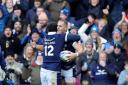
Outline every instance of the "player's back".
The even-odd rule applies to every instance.
[[[43,63],[42,67],[46,69],[56,71],[60,71],[61,66],[60,63],[60,59],[59,55],[62,50],[63,50],[65,39],[65,34],[55,34],[51,35],[46,35],[44,39],[44,49],[43,53],[44,51],[43,56]]]

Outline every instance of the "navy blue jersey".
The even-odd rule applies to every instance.
[[[61,51],[63,50],[65,44],[65,40],[66,41],[72,42],[80,40],[80,37],[77,35],[73,35],[69,33],[70,34],[65,35],[67,34],[60,34],[46,35],[44,39],[44,44],[43,59],[43,63],[42,67],[46,69],[56,71],[60,71],[61,69],[61,65],[60,61],[61,61],[59,56]]]
[[[56,71],[60,71],[61,66],[60,63],[60,59],[59,55],[62,50],[64,46],[65,38],[65,34],[56,34],[52,35],[47,35],[44,39],[44,45],[43,60],[43,66],[42,67],[46,69]]]
[[[94,64],[91,68],[91,71],[93,78],[94,76],[93,81],[94,83],[98,83],[102,81],[102,82],[107,83],[105,85],[107,84],[108,85],[116,85],[114,84],[116,80],[116,76],[114,76],[115,72],[116,72],[116,68],[114,64],[108,64],[104,67],[97,63],[98,64]],[[97,85],[101,85],[101,84],[95,84]],[[102,84],[103,85],[105,84]]]

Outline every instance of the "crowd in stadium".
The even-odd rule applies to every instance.
[[[128,0],[0,0],[0,85],[128,85]]]

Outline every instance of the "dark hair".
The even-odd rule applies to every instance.
[[[40,6],[36,8],[40,8],[44,9],[44,6]]]
[[[2,2],[2,1],[3,0],[0,0],[0,6]]]
[[[50,22],[47,26],[46,30],[47,28],[47,32],[57,32],[57,23],[55,22]]]
[[[9,56],[14,57],[14,52],[10,51],[6,53],[6,57]]]
[[[7,28],[8,29],[12,30],[11,26],[7,26],[4,28],[4,32]]]
[[[88,16],[90,16],[95,19],[97,19],[97,16],[93,13],[89,13]]]
[[[14,5],[14,10],[21,10],[22,12],[22,9],[20,5],[19,4],[15,4],[17,5]]]

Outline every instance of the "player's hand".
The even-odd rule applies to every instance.
[[[78,54],[74,53],[71,52],[67,58],[67,62],[71,61],[75,59],[77,55]]]

